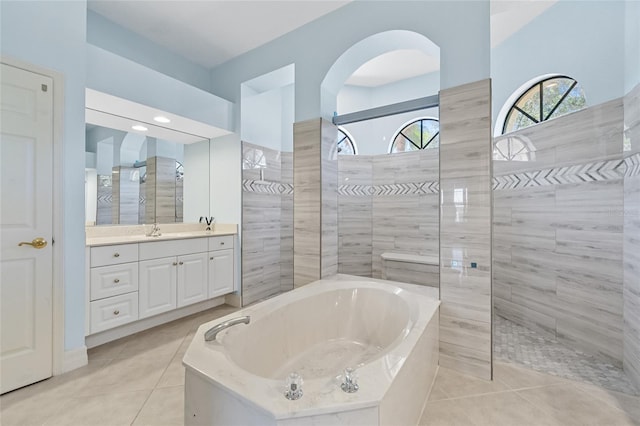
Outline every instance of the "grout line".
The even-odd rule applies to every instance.
[[[145,400],[140,407],[138,411],[130,424],[133,425],[146,405],[149,400],[151,395],[156,391],[158,384],[168,369],[174,358],[177,353],[187,337],[189,333],[188,330],[184,336],[183,336],[182,340],[169,360],[166,365],[162,372],[159,376],[156,382]]]

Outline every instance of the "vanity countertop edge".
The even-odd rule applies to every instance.
[[[234,229],[227,228],[225,229],[209,231],[171,232],[163,233],[158,237],[152,237],[138,234],[134,235],[121,235],[105,236],[87,237],[85,246],[89,247],[93,247],[113,245],[124,244],[128,244],[176,240],[202,238],[233,235],[237,235],[237,228],[233,226]]]

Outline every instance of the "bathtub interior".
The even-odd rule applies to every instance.
[[[357,368],[380,357],[408,333],[415,319],[417,309],[412,308],[410,299],[401,296],[402,290],[392,291],[373,288],[351,288],[328,291],[312,295],[271,311],[265,309],[264,314],[257,310],[252,315],[251,325],[230,328],[219,339],[231,361],[247,372],[264,378],[282,380],[291,372],[296,370],[305,380],[340,374],[345,367]]]

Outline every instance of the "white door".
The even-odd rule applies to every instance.
[[[209,298],[215,297],[232,292],[234,287],[234,249],[225,249],[223,250],[219,250],[209,253]]]
[[[178,273],[177,296],[177,306],[180,307],[195,303],[207,299],[208,287],[207,273],[208,269],[208,263],[207,253],[199,253],[197,254],[178,256]]]
[[[0,394],[52,376],[52,238],[53,106],[53,82],[51,78],[2,64],[0,75],[0,195]]]
[[[143,261],[139,262],[139,318],[144,318],[172,310],[176,308],[177,259],[174,257]]]

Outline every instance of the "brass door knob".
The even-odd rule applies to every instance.
[[[34,239],[30,242],[20,242],[17,246],[30,245],[36,249],[41,249],[47,246],[47,241],[43,238],[39,237]]]

